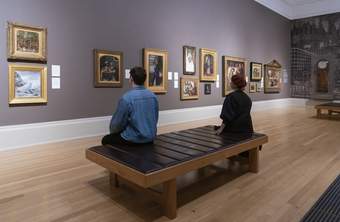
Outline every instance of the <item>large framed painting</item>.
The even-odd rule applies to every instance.
[[[275,60],[274,60],[270,63],[265,65],[264,68],[264,92],[267,93],[280,93],[281,89],[281,69],[282,67],[280,63],[279,63]]]
[[[223,56],[222,60],[223,74],[223,96],[225,96],[229,94],[232,90],[231,86],[230,85],[231,79],[233,75],[239,74],[245,77],[246,79],[245,67],[246,69],[246,60],[242,58],[233,57],[229,56]]]
[[[12,23],[8,22],[8,38],[7,42],[8,46],[8,59],[18,60],[33,61],[39,61],[43,62],[47,61],[47,29],[42,27],[37,27],[24,25],[16,23]]]
[[[195,75],[196,71],[196,47],[190,46],[183,46],[183,74],[186,75]]]
[[[94,87],[123,87],[123,53],[119,52],[103,50],[94,49]]]
[[[182,77],[181,80],[180,91],[180,96],[181,100],[191,100],[198,99],[199,97],[199,85],[200,83],[198,78],[190,77]]]
[[[145,82],[145,86],[152,91],[156,93],[166,93],[167,91],[167,82],[168,76],[167,78],[168,68],[168,52],[164,50],[154,49],[149,49],[145,48],[143,53],[144,67],[146,71],[147,77]]]
[[[261,63],[251,62],[250,65],[250,80],[253,81],[261,81],[262,77],[262,65]]]
[[[26,104],[38,104],[47,103],[47,67],[42,65],[27,65],[9,64],[9,105]]]
[[[216,81],[217,75],[217,51],[215,50],[203,48],[201,49],[200,50],[200,80],[203,81]]]

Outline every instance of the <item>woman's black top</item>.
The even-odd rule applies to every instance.
[[[252,105],[252,102],[248,95],[241,90],[236,90],[226,96],[224,102],[222,110],[220,117],[225,125],[223,132],[240,133],[253,133],[253,128],[252,119],[250,113]]]

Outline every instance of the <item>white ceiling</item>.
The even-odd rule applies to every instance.
[[[327,14],[338,12],[340,12],[340,0],[254,0],[263,5],[284,16],[289,19],[296,19]]]

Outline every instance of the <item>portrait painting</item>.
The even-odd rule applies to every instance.
[[[195,75],[196,71],[196,47],[190,46],[183,46],[183,74],[186,75]]]
[[[260,81],[262,78],[262,65],[263,64],[259,63],[252,62],[250,66],[250,77],[251,81]]]
[[[123,87],[123,53],[121,52],[94,49],[94,87]]]
[[[202,48],[204,49],[200,49],[200,80],[203,81],[216,81],[217,71],[217,54],[216,50],[208,49],[206,49]]]
[[[8,32],[7,36],[8,36],[7,42],[8,46],[8,59],[16,60],[37,61],[45,62],[47,59],[47,29],[42,27],[38,27],[23,25],[15,23],[10,23],[9,21],[8,26]]]
[[[275,60],[274,60],[270,63],[265,65],[264,92],[267,93],[279,93],[281,90],[281,65]]]
[[[168,52],[164,50],[154,49],[144,49],[143,58],[144,56],[144,67],[146,71],[147,75],[145,86],[155,93],[166,93],[167,91],[167,82],[168,76],[167,78],[168,70]]]
[[[23,65],[9,64],[9,105],[22,104],[26,104],[47,103],[47,68],[44,66],[33,66]]]
[[[181,92],[180,94],[181,100],[191,100],[198,99],[199,97],[199,80],[198,78],[188,77],[182,77],[181,80],[181,88],[180,86]]]
[[[232,90],[230,84],[232,76],[238,74],[244,76],[245,79],[246,77],[246,72],[245,74],[246,67],[246,63],[245,59],[241,58],[227,56],[223,56],[222,60],[223,72],[223,96],[225,96],[229,94]]]
[[[206,95],[210,95],[211,93],[211,84],[204,84],[204,94]]]
[[[250,82],[249,85],[249,93],[256,93],[257,91],[257,83],[255,82]]]

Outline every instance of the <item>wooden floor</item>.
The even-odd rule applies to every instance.
[[[270,140],[260,154],[261,159],[260,174],[246,173],[247,166],[241,159],[227,160],[199,171],[190,173],[177,180],[178,186],[183,188],[179,195],[179,204],[178,217],[173,221],[194,222],[209,221],[213,222],[232,221],[248,222],[255,221],[262,222],[271,221],[290,222],[299,221],[302,217],[340,172],[340,121],[314,118],[315,114],[314,109],[286,108],[254,113],[253,115],[256,131],[266,133]],[[126,222],[139,221],[170,221],[159,213],[160,207],[145,196],[124,185],[121,189],[109,188],[108,174],[104,169],[86,160],[83,154],[86,148],[99,144],[100,138],[90,138],[9,151],[0,152],[0,222],[20,221],[29,222],[51,221],[55,222],[72,221],[122,221]],[[205,121],[160,128],[160,133],[199,126],[218,122],[214,119]]]

